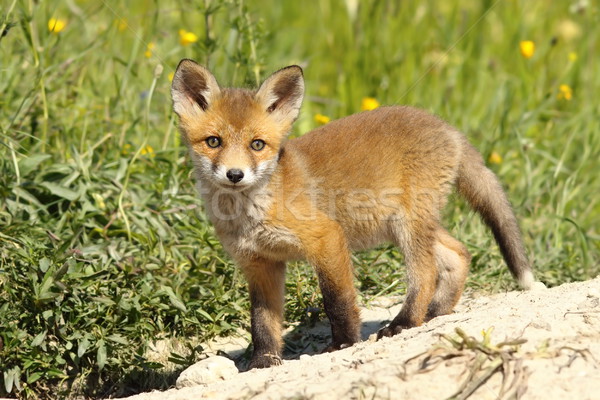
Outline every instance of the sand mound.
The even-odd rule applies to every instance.
[[[374,332],[395,315],[401,305],[372,307],[362,309],[364,341],[350,348],[329,354],[303,355],[298,359],[285,361],[281,367],[243,372],[229,379],[208,385],[141,394],[127,398],[133,400],[167,400],[201,398],[220,399],[426,399],[465,398],[471,394],[478,399],[500,399],[517,398],[524,394],[526,399],[600,399],[600,277],[590,281],[566,284],[555,288],[524,292],[512,292],[488,296],[464,296],[454,314],[437,318],[418,328],[407,330],[392,338],[374,341]],[[306,332],[292,332],[302,342],[307,341],[306,352],[322,348],[319,341],[327,335],[327,324]],[[310,341],[318,343],[311,347]]]

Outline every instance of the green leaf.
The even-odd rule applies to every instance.
[[[5,372],[3,374],[5,386],[6,393],[11,393],[13,386],[19,391],[21,387],[20,384],[20,372],[21,374],[20,367],[16,366]]]
[[[47,302],[59,296],[59,294],[51,291],[51,290],[54,285],[54,279],[52,275],[52,271],[50,270],[46,272],[46,273],[42,281],[41,285],[34,288],[36,300],[40,302]]]
[[[44,182],[40,185],[49,190],[52,194],[70,201],[74,201],[79,198],[79,194],[72,190],[56,184],[48,182]]]
[[[106,347],[105,342],[102,338],[98,341],[97,358],[97,364],[99,368],[99,370],[102,370],[106,364],[107,358],[107,351]]]
[[[185,358],[175,353],[171,353],[171,356],[168,357],[168,361],[175,364],[183,366],[185,366],[189,365],[189,361]]]
[[[107,339],[120,344],[125,345],[129,345],[129,341],[126,338],[119,334],[112,334],[108,336],[107,335]]]
[[[51,263],[50,259],[49,259],[45,257],[41,259],[40,259],[38,267],[41,272],[47,272],[48,268],[50,267]]]
[[[197,309],[196,311],[207,319],[212,322],[214,322],[214,318],[209,314],[205,311],[201,309]]]
[[[3,376],[5,388],[6,393],[11,393],[13,385],[14,377],[14,373],[12,369],[7,371],[3,372]]]
[[[46,154],[35,154],[33,155],[19,160],[18,165],[21,176],[27,176],[31,172],[39,167],[40,164],[51,157],[50,155]]]
[[[114,300],[107,297],[92,297],[91,299],[98,302],[99,303],[105,304],[108,306],[113,306],[116,304]]]
[[[90,342],[87,334],[78,344],[77,354],[78,358],[82,358],[83,356],[86,352],[90,345]]]
[[[64,379],[68,378],[68,375],[64,373],[61,369],[56,368],[52,368],[50,369],[45,371],[45,375],[50,378],[53,378]]]
[[[31,384],[39,380],[43,375],[42,373],[38,372],[34,372],[28,376],[27,381],[28,384]]]
[[[169,298],[171,305],[172,305],[176,308],[184,312],[187,312],[187,309],[185,305],[177,296],[174,292],[172,288],[167,286],[162,286],[162,289],[165,291]]]
[[[44,331],[40,333],[35,337],[31,343],[31,347],[36,347],[40,345],[44,342],[45,339],[47,334],[47,330],[44,330]]]
[[[15,195],[26,200],[33,205],[40,209],[45,210],[46,207],[33,195],[26,190],[21,187],[17,186],[13,186],[12,190]]]

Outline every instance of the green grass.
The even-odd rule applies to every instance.
[[[538,277],[549,285],[592,278],[600,272],[600,204],[598,198],[600,159],[600,63],[600,10],[595,2],[539,0],[385,2],[365,1],[353,12],[350,1],[332,0],[313,3],[269,0],[126,1],[122,2],[4,0],[0,8],[0,226],[0,395],[37,398],[123,394],[173,383],[143,378],[165,372],[165,367],[146,358],[147,343],[162,338],[207,338],[249,328],[248,302],[242,277],[220,247],[196,197],[186,154],[179,141],[169,93],[169,75],[182,57],[193,58],[209,66],[221,84],[252,86],[276,69],[295,62],[304,67],[308,94],[292,135],[299,135],[316,126],[315,113],[335,118],[359,111],[363,97],[375,97],[381,104],[411,104],[430,110],[462,129],[484,156],[501,155],[502,162],[489,164],[504,183],[517,213]],[[474,254],[469,287],[496,292],[515,287],[489,232],[460,200],[449,205],[446,225]],[[402,258],[393,247],[384,247],[356,255],[357,283],[366,300],[375,295],[404,293]],[[291,265],[287,289],[287,319],[300,320],[306,308],[320,306],[314,275],[304,263]],[[200,355],[201,348],[193,348],[189,355],[175,354],[170,359],[182,368]],[[527,60],[518,52],[520,40],[535,41],[535,54]],[[198,41],[184,47],[179,40],[180,28],[196,33]],[[48,32],[48,22],[52,17],[67,21],[60,33]],[[572,99],[559,98],[562,84],[572,89]]]

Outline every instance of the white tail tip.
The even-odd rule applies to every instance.
[[[526,271],[521,277],[519,280],[519,285],[520,285],[522,289],[527,290],[534,290],[532,291],[544,289],[547,287],[541,282],[535,280],[533,273],[530,271]]]

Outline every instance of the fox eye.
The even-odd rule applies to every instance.
[[[211,136],[206,139],[206,144],[211,148],[216,148],[220,146],[221,144],[221,139],[215,136]]]
[[[251,148],[256,151],[259,151],[263,149],[265,145],[265,142],[262,140],[258,139],[251,141]]]

